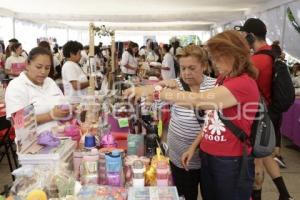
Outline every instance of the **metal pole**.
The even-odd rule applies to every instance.
[[[285,35],[286,23],[287,11],[286,13],[287,5],[288,4],[283,4],[285,5],[282,5],[284,11],[283,24],[281,32],[281,37],[280,42],[283,49],[284,47],[284,39]]]
[[[15,35],[15,17],[12,18],[13,28],[13,38],[17,37]]]
[[[89,74],[90,76],[89,83],[90,81],[88,91],[92,94],[88,94],[90,95],[94,94],[95,86],[95,81],[93,76],[92,76],[94,60],[93,61],[95,53],[94,52],[94,32],[95,34],[94,28],[94,24],[92,23],[90,23],[89,28]]]

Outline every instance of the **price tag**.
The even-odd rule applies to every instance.
[[[119,118],[118,121],[119,127],[122,128],[129,127],[129,122],[128,118]]]

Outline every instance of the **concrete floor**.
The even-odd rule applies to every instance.
[[[281,172],[290,193],[294,198],[300,200],[300,148],[295,148],[289,140],[283,138],[283,145],[282,154],[286,162],[288,167],[286,169],[282,169]],[[267,175],[263,186],[263,190],[262,199],[265,200],[277,200],[278,196],[277,189],[268,175]],[[9,172],[9,168],[6,158],[0,164],[0,192],[2,192],[4,185],[11,184],[12,180],[11,176]]]

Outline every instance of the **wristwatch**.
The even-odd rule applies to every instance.
[[[155,85],[154,88],[153,97],[154,101],[159,101],[160,99],[160,94],[163,88],[161,85]]]

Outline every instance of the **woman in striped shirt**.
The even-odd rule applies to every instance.
[[[167,141],[169,148],[169,153],[171,169],[174,183],[178,190],[180,196],[184,196],[187,200],[197,200],[198,192],[198,185],[200,181],[200,169],[201,165],[199,156],[199,152],[196,152],[190,162],[188,167],[188,171],[184,169],[181,163],[181,156],[186,151],[196,138],[202,128],[203,122],[201,118],[199,110],[195,110],[192,108],[188,108],[176,105],[173,105],[171,109],[171,117],[168,132]],[[208,66],[208,57],[205,49],[195,45],[184,47],[178,56],[180,67],[180,78],[164,81],[164,85],[172,85],[173,88],[175,85],[178,90],[187,90],[187,85],[192,92],[204,91],[215,86],[215,79],[209,77],[204,75],[203,72]]]

